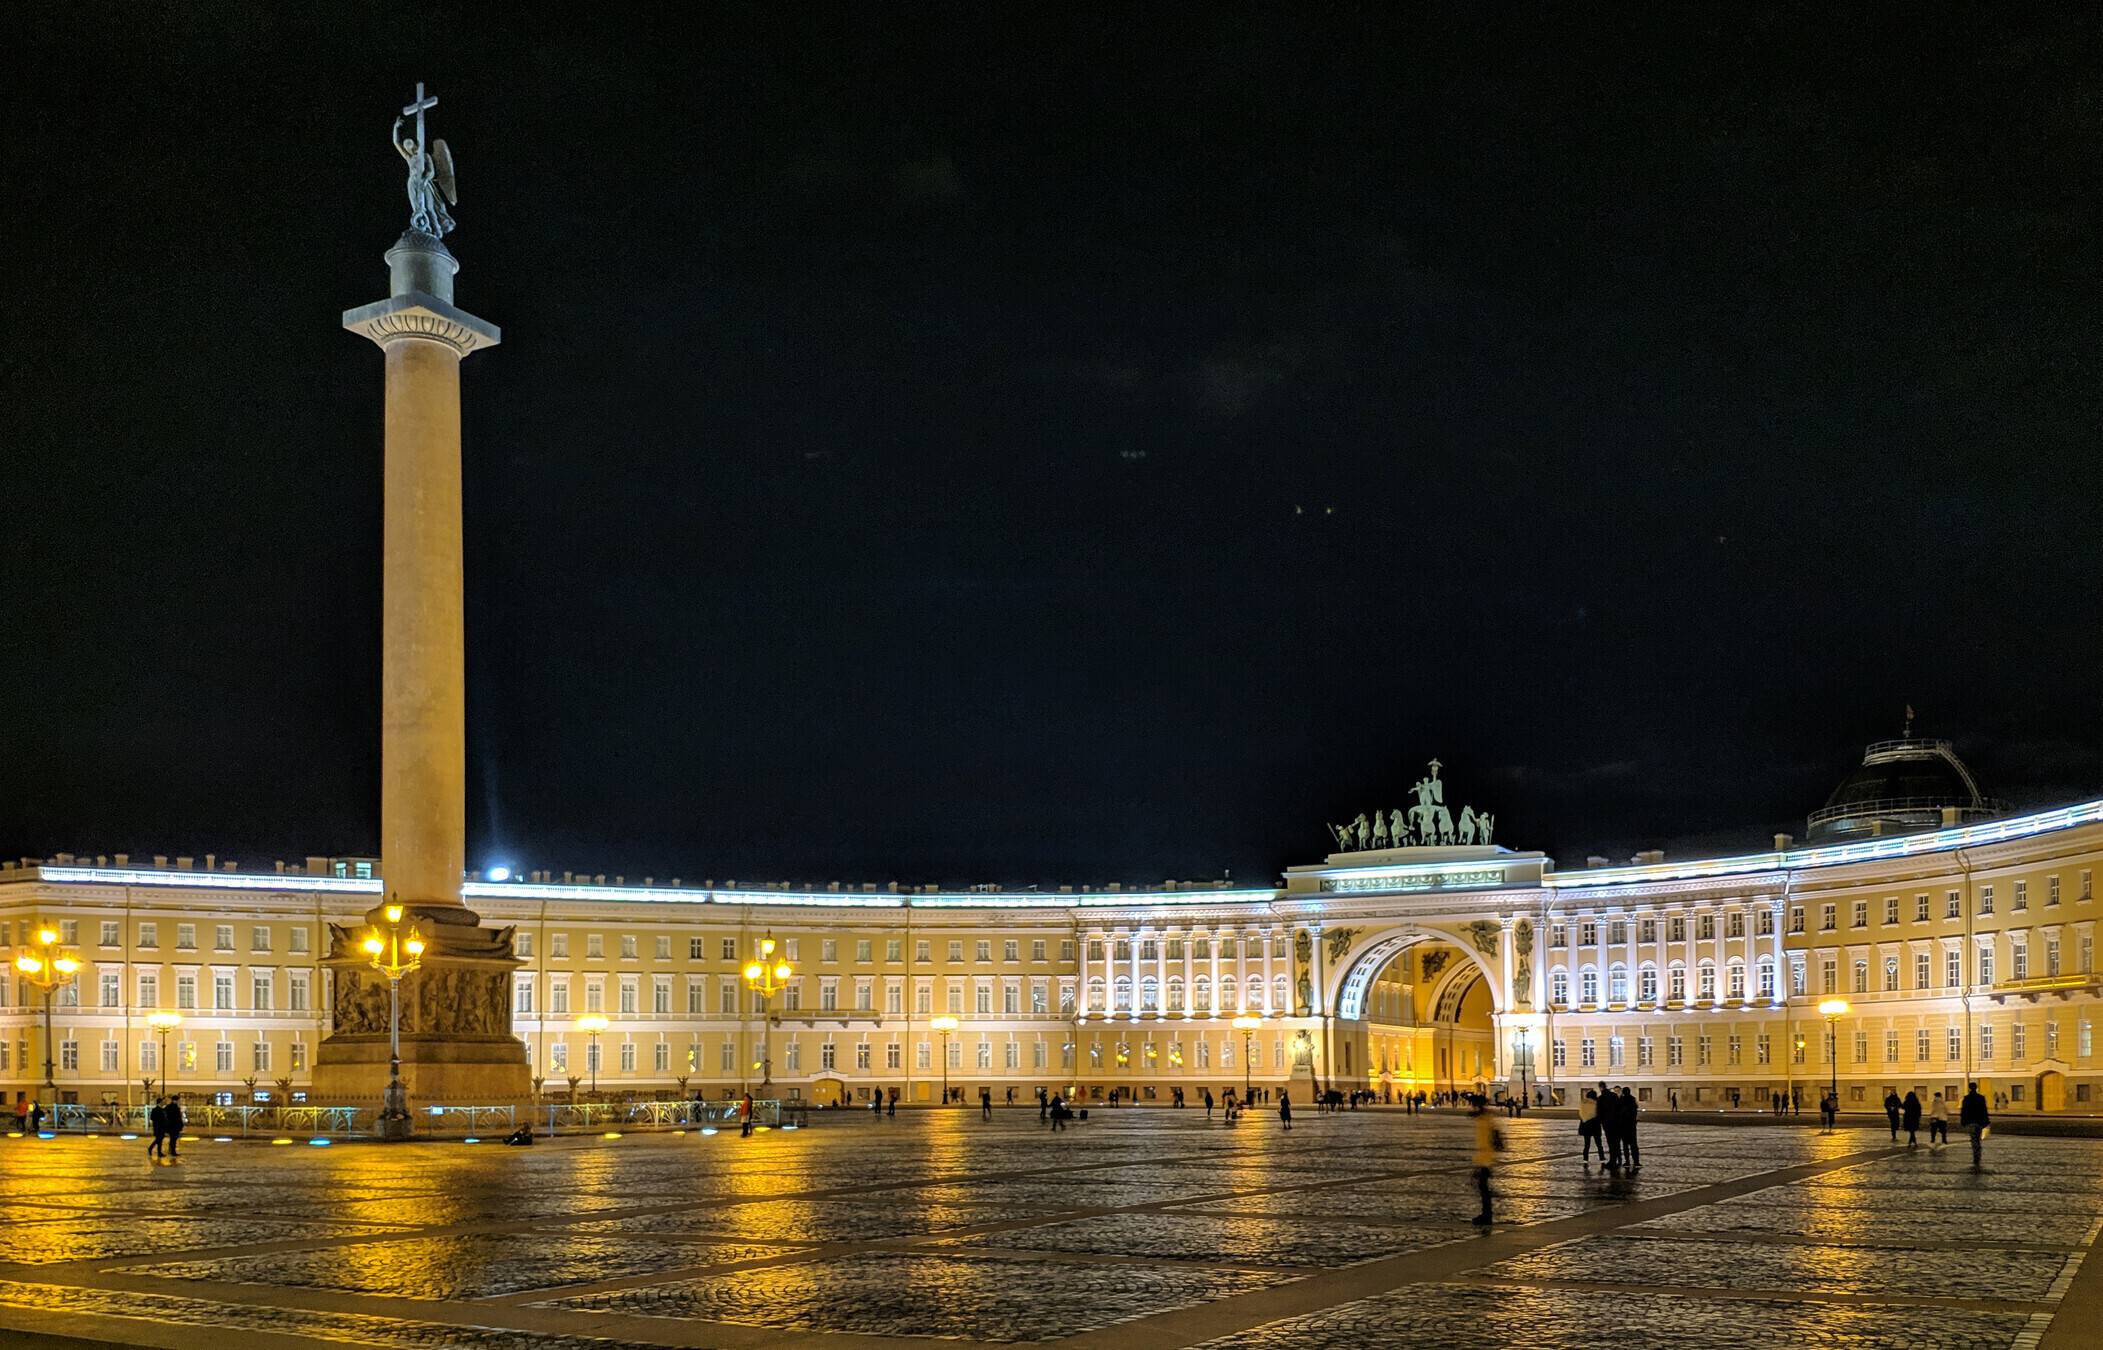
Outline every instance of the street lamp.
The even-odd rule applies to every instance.
[[[77,956],[59,946],[59,933],[47,927],[37,930],[33,949],[25,947],[17,956],[15,964],[25,980],[43,991],[45,1043],[45,1087],[55,1108],[57,1101],[53,1054],[52,1009],[55,990],[72,983],[80,967]]]
[[[929,1025],[942,1035],[942,1079],[943,1095],[942,1100],[945,1105],[950,1101],[948,1074],[950,1037],[960,1024],[957,1017],[945,1014],[931,1018]]]
[[[179,1012],[165,1011],[155,1011],[146,1018],[148,1027],[159,1034],[160,1046],[160,1064],[161,1082],[165,1093],[169,1084],[172,1063],[169,1058],[168,1039],[170,1033],[180,1027],[184,1019]]]
[[[405,1091],[399,1075],[399,992],[401,979],[419,968],[425,945],[419,929],[412,924],[405,938],[400,927],[405,911],[401,904],[387,904],[382,911],[386,927],[384,935],[379,925],[372,927],[362,945],[371,967],[388,979],[390,990],[390,1075],[380,1116],[383,1139],[400,1139],[408,1137],[410,1124]]]
[[[767,1000],[786,985],[794,972],[788,960],[772,961],[777,945],[770,932],[759,944],[758,958],[745,966],[743,976],[747,986],[757,995],[762,1026],[762,1089],[771,1084],[770,1027]]]
[[[1244,1102],[1252,1095],[1252,1085],[1250,1052],[1253,1036],[1262,1025],[1261,1018],[1251,1015],[1245,1014],[1234,1018],[1231,1025],[1242,1033],[1244,1070]]]
[[[1530,1053],[1528,1044],[1529,1028],[1521,1027],[1515,1030],[1515,1067],[1519,1070],[1520,1086],[1520,1099],[1522,1106],[1530,1101],[1528,1086],[1528,1072],[1530,1068]]]
[[[1818,1011],[1826,1022],[1828,1033],[1828,1053],[1831,1070],[1831,1093],[1836,1121],[1839,1103],[1837,1073],[1837,1020],[1849,1012],[1850,1004],[1844,998],[1829,998],[1818,1003]]]
[[[598,1040],[600,1033],[606,1030],[609,1024],[605,1016],[597,1014],[586,1014],[575,1019],[575,1027],[589,1036],[588,1060],[591,1079],[591,1095],[596,1098],[596,1073],[599,1061]]]

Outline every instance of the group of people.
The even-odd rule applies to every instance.
[[[148,1122],[152,1131],[152,1140],[147,1151],[149,1157],[162,1158],[165,1144],[165,1156],[171,1159],[178,1157],[178,1144],[186,1121],[178,1094],[158,1097],[148,1110]]]
[[[1940,1090],[1934,1093],[1925,1110],[1915,1090],[1909,1089],[1902,1099],[1894,1089],[1889,1089],[1883,1103],[1893,1144],[1897,1142],[1901,1130],[1905,1130],[1908,1148],[1918,1148],[1918,1132],[1925,1112],[1929,1130],[1931,1147],[1948,1144],[1949,1106]],[[1959,1124],[1970,1136],[1974,1167],[1979,1166],[1982,1160],[1984,1138],[1992,1122],[1986,1098],[1974,1080],[1959,1105]],[[1837,1098],[1833,1098],[1833,1114],[1837,1114]]]
[[[1639,1108],[1635,1094],[1625,1085],[1616,1091],[1602,1081],[1596,1090],[1586,1089],[1577,1105],[1578,1132],[1583,1145],[1582,1159],[1589,1162],[1595,1148],[1609,1170],[1617,1171],[1625,1165],[1631,1174],[1641,1169],[1637,1127]]]

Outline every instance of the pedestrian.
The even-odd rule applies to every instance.
[[[169,1096],[163,1117],[167,1132],[166,1139],[167,1157],[173,1159],[179,1156],[179,1140],[186,1123],[180,1104],[179,1094]]]
[[[1948,1105],[1942,1093],[1938,1090],[1933,1094],[1929,1110],[1929,1128],[1931,1148],[1938,1149],[1948,1143]]]
[[[895,1119],[896,1111],[899,1098],[899,1089],[895,1085],[889,1089],[887,1096],[886,1115],[887,1119]]]
[[[1066,1120],[1069,1113],[1062,1095],[1054,1093],[1049,1099],[1048,1112],[1052,1131],[1056,1132],[1063,1131],[1066,1127]]]
[[[989,1086],[980,1088],[981,1114],[982,1121],[988,1121],[992,1120],[993,1104],[992,1092]]]
[[[871,1106],[872,1113],[875,1118],[881,1119],[883,1114],[884,1098],[884,1091],[879,1087],[872,1093]]]
[[[1631,1175],[1640,1170],[1640,1152],[1637,1139],[1638,1103],[1631,1089],[1626,1086],[1620,1089],[1616,1113],[1621,1145],[1621,1156]]]
[[[1212,1117],[1215,1101],[1211,1088],[1207,1087],[1203,1091],[1203,1100],[1208,1122]]]
[[[1959,1123],[1970,1135],[1974,1170],[1980,1168],[1982,1157],[1982,1141],[1990,1129],[1990,1119],[1986,1098],[1980,1093],[1976,1082],[1971,1082],[1969,1091],[1960,1104]]]
[[[741,1137],[750,1137],[753,1127],[753,1099],[751,1093],[748,1091],[743,1094],[738,1107],[741,1124]]]
[[[1480,1212],[1471,1220],[1476,1226],[1487,1227],[1493,1222],[1491,1179],[1497,1156],[1503,1146],[1503,1140],[1482,1096],[1474,1098],[1472,1113],[1474,1128],[1473,1173],[1481,1204]]]
[[[1279,1117],[1285,1130],[1290,1131],[1292,1127],[1292,1118],[1291,1105],[1288,1091],[1281,1091],[1279,1095]]]
[[[1917,1136],[1922,1114],[1922,1105],[1915,1090],[1909,1089],[1902,1103],[1902,1118],[1909,1148],[1918,1148]]]
[[[1582,1161],[1590,1161],[1595,1142],[1599,1144],[1598,1151],[1603,1160],[1606,1152],[1604,1145],[1600,1140],[1601,1128],[1599,1113],[1600,1104],[1597,1095],[1588,1089],[1583,1092],[1577,1107],[1578,1130],[1583,1148]]]
[[[1820,1097],[1820,1109],[1824,1132],[1830,1133],[1835,1129],[1837,1122],[1838,1101],[1837,1094],[1828,1091]]]
[[[157,1158],[161,1156],[166,1133],[165,1114],[165,1097],[155,1098],[147,1114],[148,1121],[152,1130],[152,1141],[147,1151],[149,1157]]]
[[[1886,1096],[1882,1102],[1889,1126],[1891,1141],[1896,1144],[1900,1127],[1902,1104],[1895,1090],[1888,1088]]]

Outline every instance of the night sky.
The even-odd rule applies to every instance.
[[[338,316],[385,293],[383,253],[407,221],[390,119],[422,78],[460,166],[458,301],[505,332],[465,366],[471,861],[702,880],[1104,882],[1269,874],[1327,851],[1323,821],[1395,804],[1436,754],[1452,795],[1498,811],[1501,843],[1558,854],[1755,846],[1801,819],[1912,703],[1923,734],[1953,737],[1989,791],[2035,806],[2099,794],[2099,191],[2103,191],[2103,32],[2089,15],[2044,28],[1991,12],[1518,9],[1333,6],[1318,19],[1216,6],[1138,20],[1110,6],[1026,23],[1021,7],[423,5],[76,5],[13,13],[4,177],[12,242],[1,350],[0,849],[276,858],[377,848],[381,355]]]

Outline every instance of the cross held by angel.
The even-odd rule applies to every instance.
[[[448,146],[442,138],[426,142],[425,111],[438,105],[437,97],[425,95],[423,82],[417,83],[415,99],[395,119],[391,140],[408,167],[407,191],[411,210],[410,228],[440,238],[456,226],[445,206],[458,204],[454,166]],[[415,119],[415,137],[404,135],[404,123],[412,115]]]

